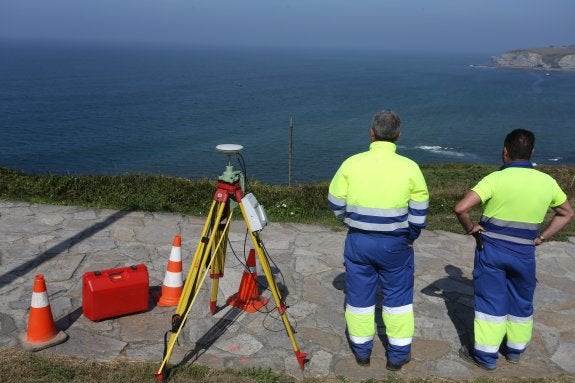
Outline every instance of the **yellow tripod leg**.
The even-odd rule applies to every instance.
[[[210,311],[213,316],[216,312],[217,305],[216,305],[219,286],[219,279],[223,276],[225,264],[225,259],[229,229],[229,225],[227,224],[231,219],[232,211],[230,211],[228,215],[226,224],[219,223],[216,235],[216,241],[222,245],[214,248],[212,253],[215,258],[211,268],[210,278],[212,279],[212,287],[210,299]]]
[[[284,326],[301,369],[303,370],[307,355],[307,353],[301,352],[298,347],[293,331],[293,329],[286,314],[287,307],[282,301],[280,292],[274,279],[268,259],[265,253],[260,239],[257,233],[252,232],[247,215],[241,202],[239,205],[251,238],[253,244],[261,265],[278,311],[282,319]]]
[[[201,237],[195,252],[191,268],[188,274],[179,303],[176,310],[176,314],[172,318],[172,327],[170,337],[165,350],[165,355],[159,368],[153,373],[159,381],[163,381],[165,377],[165,368],[169,361],[179,334],[183,328],[193,304],[199,292],[199,288],[205,279],[214,260],[215,256],[210,257],[210,252],[205,250],[212,250],[215,242],[221,244],[222,236],[216,240],[218,231],[213,229],[214,222],[221,222],[223,214],[226,208],[226,203],[214,201],[211,208],[202,232]],[[217,212],[214,220],[213,214],[217,207]],[[226,225],[229,226],[229,218]],[[211,258],[209,264],[207,258]],[[210,233],[209,237],[205,236]]]

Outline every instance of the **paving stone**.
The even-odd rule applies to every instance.
[[[206,280],[200,285],[186,324],[173,350],[171,361],[200,364],[214,368],[267,368],[290,375],[297,379],[328,376],[346,380],[384,379],[395,375],[410,378],[442,377],[454,380],[485,377],[485,373],[463,362],[457,355],[459,345],[469,342],[473,329],[473,298],[472,275],[474,243],[473,238],[456,233],[424,231],[415,244],[416,260],[414,306],[416,323],[411,362],[397,374],[385,370],[385,328],[381,319],[381,307],[377,306],[375,327],[377,331],[370,368],[357,367],[348,343],[344,316],[345,294],[345,269],[343,265],[343,249],[346,232],[319,226],[271,222],[260,235],[272,257],[272,276],[288,306],[286,313],[300,351],[308,353],[309,361],[302,373],[283,321],[268,290],[259,292],[270,302],[258,312],[252,314],[227,305],[226,300],[240,290],[244,269],[245,223],[241,220],[231,221],[224,276],[219,281],[216,314],[212,315],[209,308],[212,280]],[[205,218],[160,213],[128,212],[0,201],[0,347],[19,347],[14,333],[25,331],[31,298],[34,275],[41,272],[47,277],[50,303],[57,325],[71,336],[66,342],[39,352],[104,360],[156,360],[160,365],[164,344],[164,333],[169,330],[176,307],[159,307],[151,297],[149,311],[93,322],[82,315],[82,275],[87,271],[102,270],[141,263],[148,267],[150,291],[160,291],[174,235],[182,235],[183,275],[187,278]],[[535,296],[535,324],[532,341],[519,366],[512,365],[500,358],[497,371],[489,376],[502,379],[510,377],[545,378],[574,373],[572,360],[575,353],[575,330],[572,319],[575,314],[575,236],[564,242],[548,242],[538,248],[538,285]],[[262,288],[269,284],[257,261],[257,276]]]

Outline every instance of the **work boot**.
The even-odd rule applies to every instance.
[[[357,364],[360,366],[365,367],[369,367],[370,365],[370,357],[362,358],[361,358],[356,355],[355,354],[355,359]]]
[[[392,371],[397,371],[401,370],[402,366],[410,362],[411,358],[411,354],[410,352],[407,356],[407,358],[403,361],[397,364],[394,364],[392,363],[388,360],[386,364],[386,369]]]
[[[459,350],[459,356],[465,361],[469,363],[471,363],[484,370],[490,372],[492,372],[496,370],[496,366],[491,367],[480,363],[474,358],[466,346],[462,346]]]
[[[518,364],[519,362],[521,357],[521,353],[514,352],[510,353],[508,348],[506,345],[502,345],[500,349],[500,353],[504,356],[507,362],[513,364]]]

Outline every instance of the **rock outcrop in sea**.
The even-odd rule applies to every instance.
[[[530,69],[555,70],[575,70],[575,45],[555,47],[553,46],[542,48],[519,49],[503,53],[501,56],[496,56],[492,57],[492,63],[498,67]]]

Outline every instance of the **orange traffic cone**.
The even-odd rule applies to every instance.
[[[257,277],[255,255],[254,249],[251,249],[247,261],[246,266],[250,271],[244,271],[241,281],[239,291],[228,299],[227,302],[230,305],[251,313],[258,311],[262,307],[267,304],[269,300],[259,295],[257,283]]]
[[[67,334],[62,331],[58,331],[53,320],[52,312],[49,304],[45,281],[43,275],[40,274],[35,277],[29,317],[27,332],[20,334],[20,340],[23,348],[29,351],[37,351],[62,343],[68,338]]]
[[[164,280],[162,287],[161,296],[158,302],[158,306],[177,306],[181,296],[183,288],[182,263],[181,254],[181,237],[177,234],[173,240],[172,249],[170,255]]]

